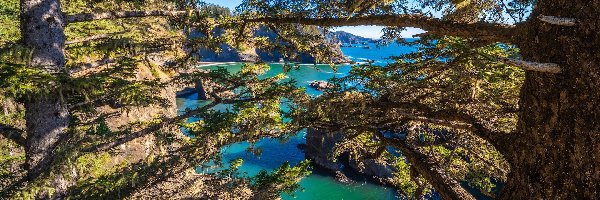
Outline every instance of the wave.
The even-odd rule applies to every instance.
[[[204,62],[206,63],[202,63],[196,66],[196,67],[200,68],[205,67],[215,66],[224,65],[228,65],[228,66],[232,65],[236,65],[242,63],[240,62]]]
[[[339,75],[343,75],[346,73],[336,72],[324,72],[322,73],[331,74]]]

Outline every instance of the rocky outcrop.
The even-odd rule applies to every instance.
[[[317,165],[336,172],[336,178],[339,178],[339,172],[342,168],[343,164],[339,161],[332,161],[331,156],[335,148],[335,144],[341,142],[343,139],[343,133],[337,132],[332,133],[322,130],[312,128],[308,128],[306,136],[306,145],[305,156],[311,159]],[[367,159],[360,162],[354,159],[349,159],[347,165],[353,170],[383,183],[390,183],[395,170],[390,164],[385,161],[377,159]],[[341,178],[345,181],[347,179]]]
[[[328,34],[327,35],[328,40],[332,41],[334,43],[352,44],[365,43],[376,42],[376,41],[372,39],[354,35],[350,33],[342,31],[335,31],[337,32],[332,32]]]
[[[353,169],[361,173],[376,179],[379,179],[379,181],[387,183],[390,182],[393,177],[395,170],[390,164],[382,160],[376,159],[366,159],[360,163],[355,160],[349,160],[349,166]]]
[[[339,161],[333,161],[330,158],[333,151],[336,143],[341,141],[342,137],[342,133],[327,133],[326,131],[310,128],[307,130],[306,139],[305,156],[309,158],[316,164],[324,168],[334,171],[340,170],[340,165]]]
[[[329,83],[325,81],[314,81],[310,83],[309,86],[315,89],[320,91],[333,88],[334,86],[334,85]]]
[[[201,48],[198,53],[199,58],[200,56],[200,61],[207,62],[254,62],[265,59],[257,54],[256,49],[251,49],[244,51],[239,51],[233,47],[227,44],[222,44],[218,47],[222,50],[220,52],[216,52],[210,49],[206,48]]]

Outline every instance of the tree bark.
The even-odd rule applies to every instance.
[[[70,117],[68,109],[60,99],[55,96],[46,96],[48,97],[39,96],[25,103],[27,131],[26,154],[26,165],[28,172],[28,178],[32,180],[49,171],[53,160],[53,152],[58,143],[65,135],[70,121]],[[57,193],[59,195],[66,190],[69,184],[59,172],[51,179],[50,183]]]
[[[66,104],[61,99],[57,89],[51,89],[46,95],[34,94],[30,94],[28,98],[25,102],[27,134],[26,143],[26,166],[28,170],[28,176],[29,180],[37,178],[40,174],[48,172],[52,159],[53,151],[57,145],[59,140],[64,136],[69,125],[70,117]],[[30,63],[30,67],[35,68],[41,68],[47,70],[50,74],[64,70],[65,62],[64,45],[65,47],[64,21],[59,0],[20,0],[21,14],[21,27],[22,41],[24,45],[33,50]],[[58,194],[66,190],[68,186],[61,174],[55,174],[56,179],[50,180],[50,184]],[[51,198],[42,190],[37,198]],[[48,83],[49,88],[54,88],[54,83]]]
[[[500,199],[596,199],[600,194],[600,56],[600,40],[598,23],[600,19],[600,0],[550,0],[548,1],[538,1],[530,19],[523,27],[521,41],[518,45],[521,49],[524,59],[533,61],[558,63],[561,67],[562,74],[554,74],[534,72],[527,72],[526,79],[521,92],[520,105],[521,111],[516,134],[513,138],[509,153],[505,155],[512,167],[509,177]],[[536,17],[541,15],[577,19],[578,23],[573,26],[564,26],[545,22]]]
[[[476,38],[483,41],[492,42],[511,42],[514,35],[514,26],[505,24],[500,24],[483,22],[471,23],[463,23],[450,21],[414,14],[402,14],[400,15],[379,15],[360,17],[352,17],[347,19],[333,18],[307,18],[273,17],[267,17],[243,20],[247,22],[282,23],[294,23],[306,25],[327,26],[349,26],[372,25],[387,26],[410,27],[414,27],[423,29],[437,35],[451,35],[463,37]]]
[[[65,44],[64,23],[60,2],[59,0],[21,0],[20,4],[21,12],[21,27],[22,41],[25,45],[33,50],[31,66],[38,67],[52,68],[57,69],[64,68],[65,62],[64,48]]]

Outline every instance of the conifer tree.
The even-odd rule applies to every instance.
[[[600,78],[597,33],[600,2],[577,0],[487,0],[469,1],[423,0],[410,1],[338,0],[331,1],[247,0],[238,9],[236,15],[230,16],[203,11],[196,1],[105,1],[11,0],[2,2],[1,34],[0,91],[5,110],[0,127],[3,136],[13,142],[3,147],[2,165],[15,170],[3,171],[2,196],[31,198],[102,197],[129,195],[140,198],[154,195],[151,191],[164,189],[164,182],[218,155],[219,147],[233,142],[288,135],[306,127],[344,133],[346,141],[338,146],[360,158],[386,157],[397,160],[398,180],[404,192],[417,197],[431,188],[446,199],[474,199],[460,182],[466,182],[494,197],[492,178],[505,182],[497,199],[594,199],[599,191],[598,144]],[[348,76],[334,81],[337,86],[318,98],[309,98],[291,82],[282,82],[283,75],[265,79],[257,77],[268,68],[264,65],[247,65],[240,73],[232,74],[225,71],[178,73],[194,64],[193,56],[180,50],[192,52],[201,46],[217,49],[219,44],[227,43],[240,49],[254,47],[277,49],[293,54],[289,49],[305,50],[326,63],[332,52],[314,40],[322,35],[300,30],[305,26],[336,27],[335,26],[375,25],[386,26],[386,36],[394,40],[402,27],[417,27],[428,31],[418,43],[420,50],[416,53],[397,57],[397,63],[386,66],[357,65]],[[210,103],[176,116],[160,116],[152,120],[127,125],[115,130],[108,130],[97,110],[104,105],[124,112],[130,108],[166,104],[166,100],[153,92],[172,84],[193,84],[199,81],[213,82]],[[87,170],[85,175],[76,173],[81,167],[100,160],[121,145],[149,135],[156,137],[156,143],[169,148],[168,153],[156,153],[138,162],[96,175]],[[290,192],[299,177],[306,175],[304,164],[297,168],[283,166],[271,176],[262,173],[255,188],[272,184],[264,181],[275,180],[286,185],[277,188]],[[160,70],[175,74],[165,82],[160,79],[139,80],[135,78],[140,66],[151,67],[150,56],[157,52],[172,57]],[[277,33],[284,46],[274,45],[268,38],[254,37],[252,30],[265,26]],[[281,99],[292,102],[291,121],[282,120]],[[210,109],[219,104],[233,104],[234,109],[228,113]],[[182,126],[194,137],[179,137],[174,130]],[[189,37],[190,30],[201,32],[203,37]],[[202,118],[198,123],[184,123],[190,117]],[[10,164],[23,162],[23,171]],[[213,34],[216,27],[225,30],[221,35]],[[395,155],[388,147],[394,147],[402,156]],[[437,19],[429,11],[443,14]],[[393,137],[389,134],[402,133],[404,137]],[[240,185],[253,183],[235,180]],[[23,150],[11,150],[17,144]]]

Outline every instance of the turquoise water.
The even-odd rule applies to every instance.
[[[354,61],[359,63],[364,62],[367,60],[373,60],[375,65],[384,65],[389,63],[393,63],[393,60],[387,58],[393,56],[397,56],[411,52],[415,51],[416,49],[415,47],[405,46],[394,43],[386,46],[378,47],[373,43],[367,44],[371,49],[366,49],[359,47],[343,47],[341,48],[345,55],[347,57]],[[414,41],[416,39],[406,39],[410,41]]]
[[[386,187],[368,181],[363,177],[359,177],[353,184],[344,184],[336,181],[330,172],[316,168],[311,175],[303,179],[300,184],[304,190],[296,192],[293,196],[283,195],[282,199],[293,199],[356,200],[378,200],[397,199],[394,189]],[[255,148],[261,148],[263,153],[258,156],[246,151],[249,143],[245,142],[233,144],[222,148],[222,155],[224,163],[234,159],[241,158],[245,161],[239,171],[250,176],[257,174],[261,169],[273,170],[288,160],[292,166],[305,159],[304,153],[297,147],[301,144],[305,144],[305,133],[302,132],[286,141],[280,141],[276,139],[264,139],[255,144]],[[351,68],[349,65],[337,66],[335,71],[328,65],[301,65],[299,69],[290,71],[287,76],[297,81],[297,86],[307,88],[307,94],[319,96],[320,92],[307,86],[312,80],[325,80],[335,77],[345,76]],[[355,48],[343,48],[345,55],[355,61],[360,62],[365,59],[374,60],[376,64],[384,64],[392,61],[385,58],[413,50],[413,48],[394,45],[377,49],[373,43],[371,49]],[[198,99],[196,94],[188,97],[176,99],[181,112],[187,108],[193,108],[203,103]],[[270,64],[271,69],[263,76],[272,76],[283,72],[283,64]],[[227,64],[223,66],[233,73],[241,68],[241,64]],[[198,169],[203,172],[210,172],[210,169]],[[217,68],[215,66],[205,68]]]

